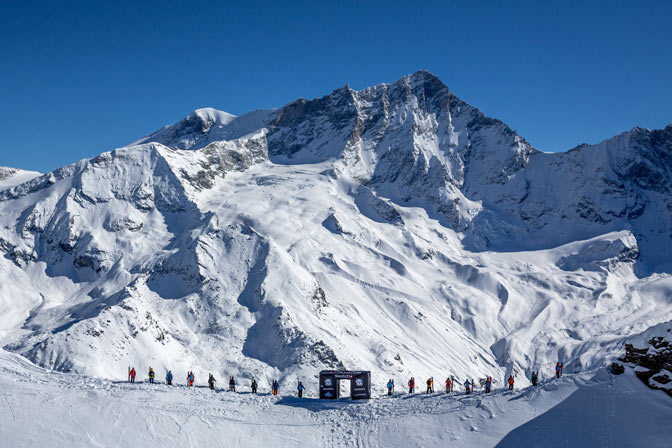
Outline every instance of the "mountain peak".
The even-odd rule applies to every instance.
[[[128,145],[128,147],[150,142],[155,142],[163,144],[167,146],[188,149],[199,145],[204,146],[208,143],[207,136],[211,130],[222,128],[231,123],[239,117],[213,108],[208,107],[197,109],[179,122],[165,127]]]
[[[209,107],[204,108],[196,109],[189,117],[197,118],[204,122],[214,123],[221,124],[227,124],[236,118],[236,116],[223,111],[222,111]]]
[[[437,82],[441,83],[439,77],[430,72],[426,70],[419,70],[404,77],[417,82]]]
[[[422,87],[427,92],[431,92],[436,93],[443,90],[447,90],[447,86],[439,79],[439,77],[426,70],[421,70],[403,77],[397,82],[402,82],[408,85],[412,88]]]

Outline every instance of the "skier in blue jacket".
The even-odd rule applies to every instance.
[[[169,370],[166,375],[166,384],[168,385],[172,385],[173,376],[172,371]]]

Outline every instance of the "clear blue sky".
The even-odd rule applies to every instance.
[[[595,143],[635,126],[661,128],[672,121],[672,1],[541,2],[537,1],[415,1],[203,2],[156,1],[72,2],[3,2],[0,8],[0,165],[45,171],[124,145],[165,125],[179,120],[197,108],[210,106],[238,115],[254,109],[279,107],[299,97],[310,98],[324,95],[345,84],[357,89],[396,79],[422,68],[437,74],[453,92],[488,115],[504,120],[538,149],[561,152],[583,142]]]

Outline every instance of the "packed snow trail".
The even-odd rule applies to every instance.
[[[649,390],[631,373],[615,377],[603,370],[544,381],[536,388],[465,395],[461,392],[384,396],[367,401],[322,401],[312,397],[301,399],[291,396],[272,397],[265,389],[256,397],[245,390],[238,393],[209,390],[204,384],[191,388],[181,385],[116,382],[79,375],[49,372],[16,355],[2,351],[0,355],[0,388],[4,397],[0,413],[0,438],[4,446],[21,447],[44,446],[91,446],[106,447],[149,444],[167,447],[228,446],[273,447],[340,446],[429,447],[447,445],[469,447],[505,446],[586,447],[652,446],[669,448],[672,437],[672,402],[663,392]],[[287,385],[280,392],[289,393]]]

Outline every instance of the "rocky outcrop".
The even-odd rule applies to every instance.
[[[637,377],[649,387],[653,389],[663,390],[672,397],[672,333],[668,336],[658,336],[653,338],[648,341],[648,347],[637,348],[630,344],[625,344],[625,354],[618,360],[624,363],[628,363],[631,367],[635,368],[635,373]],[[616,370],[620,370],[617,364]],[[668,334],[672,331],[668,329]]]

